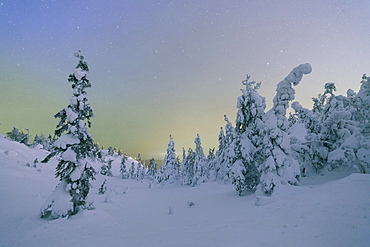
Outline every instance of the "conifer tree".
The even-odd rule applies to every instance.
[[[262,119],[264,115],[264,111],[266,107],[265,98],[260,96],[257,92],[261,84],[254,81],[249,81],[250,77],[247,75],[246,79],[242,83],[246,88],[241,90],[243,94],[238,97],[237,106],[238,110],[236,120],[236,136],[233,144],[235,157],[230,173],[231,180],[239,194],[242,195],[243,191],[254,191],[259,183],[260,175],[258,170],[260,162],[263,162],[263,134],[264,124]]]
[[[203,151],[203,147],[201,145],[201,141],[200,136],[198,133],[197,136],[194,141],[196,145],[195,152],[194,165],[193,169],[194,169],[192,181],[192,186],[196,186],[207,181],[209,176],[209,172],[207,168],[207,164],[206,157]]]
[[[209,152],[207,156],[207,168],[209,172],[209,177],[208,179],[212,181],[216,179],[216,169],[215,162],[216,164],[215,148],[209,148]]]
[[[129,174],[126,167],[127,156],[124,154],[123,154],[120,167],[120,171],[122,179],[127,179],[129,178]]]
[[[179,180],[179,164],[176,158],[175,150],[174,146],[175,144],[171,135],[169,137],[170,139],[164,160],[164,161],[160,169],[159,173],[157,177],[157,181],[160,183],[164,183],[168,182],[172,184],[173,183]]]
[[[78,52],[74,55],[80,60],[74,73],[69,75],[69,81],[73,90],[73,95],[68,106],[57,113],[54,117],[60,119],[55,131],[55,136],[59,138],[55,142],[51,152],[42,162],[47,163],[51,157],[57,156],[59,162],[56,168],[56,176],[61,181],[49,199],[44,204],[41,209],[41,215],[44,216],[50,213],[52,217],[57,218],[76,214],[80,208],[86,208],[86,200],[91,186],[89,181],[94,179],[95,172],[92,166],[88,162],[87,158],[92,156],[92,152],[94,148],[93,139],[87,128],[91,126],[90,118],[93,117],[93,112],[88,102],[86,94],[86,89],[92,87],[87,77],[88,66],[80,52]],[[70,199],[65,200],[66,196]]]
[[[185,185],[192,185],[193,183],[194,174],[195,168],[194,170],[195,158],[195,152],[190,148],[189,148],[185,159],[183,160],[181,168],[181,175],[182,183]]]
[[[149,162],[147,173],[147,176],[150,181],[153,181],[155,179],[157,172],[157,164],[154,158],[151,158]]]
[[[9,132],[6,133],[7,138],[8,138],[14,141],[25,144],[26,145],[28,144],[29,136],[29,134],[24,132],[24,130],[20,130],[16,127],[13,127],[13,130]]]
[[[133,161],[131,164],[131,167],[129,169],[129,174],[131,179],[136,179],[135,164]]]
[[[219,143],[218,148],[217,152],[216,150],[215,161],[215,180],[222,180],[220,179],[223,178],[224,171],[223,173],[223,164],[225,164],[226,156],[226,140],[223,128],[221,126],[218,138]]]
[[[308,74],[312,71],[311,64],[301,64],[295,68],[277,85],[276,94],[273,100],[273,108],[265,114],[264,120],[265,126],[264,147],[265,153],[264,162],[260,168],[261,174],[261,189],[266,194],[271,194],[276,186],[287,183],[295,185],[299,183],[300,174],[300,170],[298,162],[293,157],[291,152],[290,139],[286,131],[288,130],[289,126],[286,116],[286,112],[290,101],[294,100],[295,96],[295,90],[291,87],[299,84],[304,74]]]

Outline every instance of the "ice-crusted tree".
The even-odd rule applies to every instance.
[[[370,137],[370,77],[367,77],[365,73],[362,78],[360,90],[359,91],[355,97],[356,107],[358,110],[358,115],[359,115],[358,119],[361,126],[363,135],[367,137]]]
[[[120,167],[120,171],[122,179],[128,179],[129,177],[129,173],[128,173],[126,165],[127,157],[124,153],[122,156],[122,158]]]
[[[157,180],[158,183],[171,183],[171,184],[179,180],[179,165],[178,161],[176,157],[175,150],[174,146],[175,144],[171,135],[169,137],[170,139],[164,160],[162,165],[158,173]]]
[[[290,132],[293,132],[297,130],[304,133],[299,134],[304,138],[298,138],[292,134],[291,139],[291,146],[293,157],[298,160],[300,164],[301,174],[304,175],[313,168],[316,172],[323,167],[326,162],[327,156],[327,150],[323,147],[323,143],[320,137],[321,122],[319,122],[317,115],[313,111],[303,107],[299,102],[293,102],[290,106],[294,109],[297,122],[290,128]],[[303,128],[299,127],[303,125]]]
[[[155,178],[157,173],[157,163],[154,158],[151,158],[149,162],[149,163],[147,171],[147,176],[150,181],[154,181]]]
[[[278,83],[275,96],[273,100],[273,108],[266,113],[264,117],[265,127],[265,134],[263,142],[265,146],[265,161],[260,168],[261,173],[261,188],[264,193],[269,195],[269,194],[273,193],[274,188],[280,184],[298,184],[300,176],[300,169],[298,161],[293,158],[291,151],[290,140],[289,136],[286,132],[289,126],[286,116],[286,112],[290,101],[294,100],[295,96],[295,91],[291,85],[295,86],[299,84],[304,74],[309,74],[312,70],[311,65],[307,63],[298,66],[291,71],[288,76]]]
[[[324,142],[328,153],[327,158],[328,168],[329,170],[337,168],[349,168],[353,167],[357,168],[359,172],[366,173],[368,170],[370,163],[370,142],[363,134],[363,129],[361,124],[358,120],[358,116],[352,101],[351,99],[342,95],[338,95],[331,98],[331,99],[327,104],[325,108],[328,109],[323,119],[322,118],[321,138]]]
[[[249,81],[250,77],[247,75],[246,80],[242,81],[242,84],[247,88],[240,90],[242,91],[242,95],[238,97],[237,106],[238,110],[236,120],[236,134],[234,146],[235,159],[230,171],[230,176],[231,180],[239,194],[242,195],[243,191],[254,191],[259,183],[260,178],[259,165],[263,160],[263,133],[260,131],[264,129],[264,124],[262,119],[264,115],[266,106],[265,99],[256,92],[260,87],[261,83],[257,83],[254,81]]]
[[[215,148],[209,148],[209,152],[207,156],[207,168],[209,172],[209,177],[208,179],[212,181],[216,179],[216,172],[215,167],[216,159],[215,152]]]
[[[130,167],[129,170],[129,175],[131,179],[136,179],[135,164],[136,163],[132,162]]]
[[[223,169],[222,165],[225,164],[226,156],[226,140],[223,128],[221,126],[218,138],[219,143],[218,148],[217,152],[216,150],[215,161],[215,176],[214,180],[221,180],[221,176],[223,180]]]
[[[182,162],[181,167],[181,175],[182,183],[185,185],[192,185],[193,183],[194,174],[195,168],[194,170],[195,158],[195,153],[190,147],[187,154]]]
[[[113,159],[108,159],[107,161],[103,163],[101,167],[100,174],[107,176],[113,176],[112,171],[111,171]]]
[[[33,147],[40,145],[42,146],[42,149],[49,150],[51,148],[52,144],[52,138],[50,134],[47,138],[44,134],[36,134],[36,135],[32,144]]]
[[[225,130],[225,135],[223,138],[220,131],[220,136],[223,140],[222,149],[219,149],[216,154],[217,164],[217,180],[228,182],[230,181],[229,174],[231,167],[235,160],[235,150],[234,146],[235,146],[236,133],[235,128],[234,128],[226,115],[224,115],[224,120],[226,121]]]
[[[60,182],[52,194],[41,207],[41,216],[45,216],[49,214],[54,218],[63,217],[76,214],[80,208],[89,208],[86,204],[86,200],[91,186],[89,181],[94,179],[95,171],[88,161],[87,157],[91,157],[94,146],[92,137],[88,130],[91,125],[90,119],[94,116],[92,109],[88,103],[86,89],[92,87],[87,77],[88,67],[80,51],[74,55],[80,60],[74,73],[69,75],[69,81],[73,90],[73,95],[68,106],[57,113],[54,117],[60,119],[55,131],[55,136],[59,138],[54,142],[51,152],[42,162],[47,163],[52,157],[56,156],[59,162],[56,168],[56,177],[59,177]]]
[[[9,132],[6,133],[7,138],[8,138],[14,141],[28,145],[29,135],[29,134],[24,132],[24,130],[20,130],[16,127],[13,127],[13,130]]]
[[[194,169],[192,181],[191,186],[196,186],[207,181],[207,180],[209,176],[209,172],[207,168],[207,162],[206,157],[203,151],[203,146],[202,148],[200,136],[198,133],[197,136],[194,141],[196,145],[195,151],[194,164],[193,169]]]

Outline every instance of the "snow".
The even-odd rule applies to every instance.
[[[66,151],[62,153],[61,158],[61,159],[65,161],[69,161],[75,163],[77,162],[77,154],[69,147]]]
[[[231,184],[208,182],[196,187],[172,185],[161,187],[152,185],[150,189],[147,183],[126,179],[120,179],[117,173],[115,177],[102,176],[98,174],[88,199],[94,201],[95,210],[84,210],[69,218],[61,218],[54,220],[40,218],[40,209],[53,190],[61,197],[65,196],[65,203],[58,206],[61,211],[69,210],[70,204],[62,182],[56,189],[58,182],[54,175],[57,162],[54,158],[48,164],[38,164],[38,170],[24,165],[37,158],[40,160],[48,154],[45,150],[31,149],[22,144],[10,141],[0,136],[0,246],[162,246],[367,246],[370,242],[370,174],[354,174],[330,172],[324,176],[317,175],[303,178],[300,186],[278,185],[272,197],[266,197],[258,193],[239,197]],[[102,195],[97,191],[106,178],[107,192]],[[118,171],[120,160],[113,162],[113,170]],[[67,141],[58,140],[62,143],[70,143],[71,139]]]
[[[79,139],[71,134],[66,134],[61,136],[55,141],[54,145],[55,147],[59,147],[63,149],[66,149],[68,144],[68,146],[75,144],[78,144],[80,142]]]
[[[78,117],[78,114],[71,109],[73,108],[68,107],[67,109],[66,107],[66,112],[67,118],[69,123],[73,123]]]
[[[86,74],[86,71],[85,71],[80,68],[76,68],[74,73],[74,77],[75,76],[77,80],[81,80]]]

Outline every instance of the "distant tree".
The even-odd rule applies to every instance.
[[[20,130],[16,127],[13,127],[13,130],[9,132],[6,133],[7,138],[8,138],[14,141],[28,145],[29,135],[27,132],[26,134],[24,130]]]
[[[103,194],[107,191],[106,180],[105,178],[102,184],[99,189],[98,193],[101,194]]]
[[[142,181],[145,177],[146,173],[146,169],[144,164],[142,164],[142,159],[140,154],[139,152],[137,159],[138,163],[137,164],[135,177],[137,178],[135,179]]]
[[[36,134],[36,135],[32,144],[33,147],[35,147],[39,145],[41,145],[43,149],[48,150],[51,148],[52,144],[52,139],[50,134],[49,137],[47,137],[43,134]]]
[[[209,180],[213,180],[212,181],[216,179],[216,163],[215,148],[209,148],[209,152],[207,156],[207,168],[209,172]]]
[[[151,158],[149,162],[147,173],[147,176],[150,181],[154,181],[155,178],[157,173],[157,164],[154,158]]]
[[[213,180],[221,180],[221,177],[223,180],[224,169],[223,165],[225,164],[226,156],[226,140],[223,128],[221,126],[218,138],[219,143],[218,148],[217,152],[216,150],[215,161],[215,179]]]
[[[369,138],[370,136],[370,77],[367,77],[365,73],[362,78],[360,90],[354,98],[355,103],[357,110],[357,115],[358,123],[359,121],[361,127],[361,131],[365,137]]]
[[[194,162],[194,174],[192,180],[192,186],[196,186],[207,181],[209,177],[209,173],[207,165],[207,160],[202,148],[201,143],[200,135],[198,133],[197,136],[194,141],[195,145],[196,143]]]
[[[121,162],[120,171],[122,179],[127,179],[129,178],[129,174],[126,167],[127,156],[124,154],[123,154]]]
[[[94,142],[87,128],[91,126],[90,118],[93,117],[93,111],[89,104],[86,95],[86,88],[90,88],[91,84],[87,78],[88,66],[80,52],[74,55],[80,60],[74,73],[70,75],[68,80],[73,88],[73,95],[70,100],[70,104],[55,115],[54,117],[60,120],[55,131],[55,136],[59,137],[55,142],[51,152],[42,162],[46,164],[54,155],[58,157],[59,162],[56,168],[56,177],[59,177],[60,183],[49,198],[46,201],[41,208],[41,216],[46,216],[49,212],[53,218],[63,217],[76,214],[80,208],[87,208],[86,199],[90,190],[90,180],[94,178],[95,171],[89,163],[87,158],[93,156]]]
[[[185,160],[184,159],[181,165],[181,175],[182,183],[185,185],[192,185],[193,183],[194,174],[195,168],[194,169],[195,161],[195,152],[190,148],[189,147]]]
[[[133,161],[131,164],[131,167],[129,169],[129,174],[131,179],[136,179],[136,175],[135,164]]]
[[[104,163],[103,163],[101,167],[100,174],[107,176],[113,176],[112,171],[111,171],[113,159],[109,159]]]
[[[158,173],[157,180],[157,182],[162,183],[171,183],[171,184],[179,180],[179,164],[176,158],[175,150],[174,146],[175,144],[171,135],[170,134],[170,139],[164,160],[164,161]]]

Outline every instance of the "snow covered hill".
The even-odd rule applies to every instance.
[[[331,173],[327,176],[313,176],[304,178],[301,186],[285,186],[270,197],[258,197],[254,195],[238,196],[233,185],[209,182],[196,187],[170,185],[162,187],[128,179],[120,179],[117,173],[115,177],[97,175],[90,193],[90,200],[94,201],[95,209],[82,211],[69,219],[46,220],[40,218],[40,207],[58,183],[54,176],[56,160],[46,164],[34,163],[35,158],[42,160],[47,154],[45,150],[31,149],[22,144],[8,140],[0,136],[0,247],[17,246],[370,246],[370,174],[357,174]],[[105,194],[99,194],[98,189],[106,178],[108,190]],[[112,164],[118,167],[119,161]],[[112,171],[119,169],[114,166]]]

